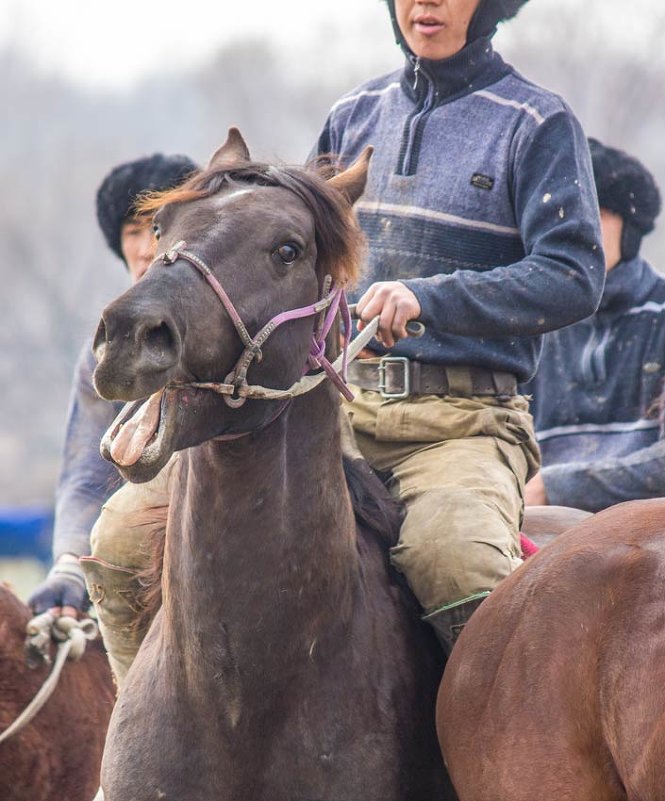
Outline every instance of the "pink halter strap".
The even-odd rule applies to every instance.
[[[169,266],[180,258],[192,265],[205,279],[219,298],[230,318],[244,346],[244,350],[233,369],[226,377],[223,385],[206,385],[212,389],[217,386],[226,403],[233,408],[241,407],[249,395],[240,391],[247,386],[247,372],[252,362],[262,360],[262,346],[268,338],[280,325],[292,320],[319,315],[319,319],[312,337],[307,363],[302,371],[304,375],[309,369],[322,368],[345,399],[353,400],[353,396],[346,383],[347,363],[347,344],[351,331],[351,319],[348,304],[342,287],[334,285],[328,276],[325,280],[322,297],[314,303],[307,306],[279,313],[266,323],[255,336],[251,337],[224,288],[203,260],[187,248],[185,241],[181,241],[155,260]],[[341,314],[346,335],[343,350],[343,365],[340,377],[325,355],[326,340],[339,310]],[[229,387],[229,392],[221,388]]]

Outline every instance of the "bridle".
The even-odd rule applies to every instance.
[[[328,377],[347,401],[355,398],[347,385],[347,367],[375,334],[378,327],[377,317],[350,343],[351,317],[343,286],[335,284],[329,275],[324,279],[321,297],[313,304],[279,313],[272,318],[252,337],[224,288],[203,259],[187,248],[186,242],[180,241],[155,259],[154,264],[171,265],[180,259],[188,263],[202,275],[218,297],[231,320],[244,346],[243,351],[232,370],[222,382],[189,382],[168,385],[177,388],[188,387],[212,391],[222,395],[227,405],[234,409],[242,406],[248,398],[268,400],[288,400],[310,391]],[[247,372],[253,361],[260,363],[263,357],[262,348],[269,336],[280,326],[288,321],[317,316],[307,359],[302,377],[287,389],[276,389],[247,383]],[[342,353],[333,364],[325,356],[326,340],[339,311],[346,333]],[[306,375],[310,370],[321,368],[321,373]]]

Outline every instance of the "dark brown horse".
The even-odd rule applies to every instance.
[[[100,641],[89,644],[81,660],[66,662],[54,693],[31,722],[0,745],[0,800],[9,801],[90,801],[98,786],[100,765],[105,735],[115,696],[109,665]],[[8,728],[36,695],[49,673],[50,667],[45,664],[33,669],[27,667],[24,647],[26,624],[32,616],[27,607],[17,599],[9,589],[0,584],[0,733]]]
[[[566,531],[502,583],[481,606],[461,636],[447,665],[438,703],[438,721],[443,752],[461,801],[663,801],[665,792],[665,499],[624,503],[596,515]]]
[[[288,388],[301,378],[318,324],[312,316],[292,318],[269,334],[258,357],[240,333],[258,331],[277,314],[316,303],[327,292],[326,273],[341,284],[355,277],[359,240],[350,204],[363,191],[369,156],[328,183],[310,171],[254,165],[239,134],[234,129],[207,168],[179,190],[146,204],[162,207],[154,218],[166,256],[151,267],[144,279],[104,311],[96,339],[96,386],[101,395],[130,401],[152,395],[152,401],[139,407],[140,422],[128,420],[130,434],[105,445],[129,480],[142,481],[154,475],[176,450],[184,450],[173,493],[165,544],[162,606],[128,675],[112,717],[101,778],[106,801],[424,801],[451,798],[436,739],[433,708],[441,668],[433,639],[386,567],[385,549],[376,536],[357,528],[342,468],[336,389],[327,381],[291,401],[240,399],[243,362],[250,385]],[[229,302],[210,288],[218,280]],[[328,350],[336,347],[335,329],[328,336]],[[218,392],[202,386],[216,381]]]

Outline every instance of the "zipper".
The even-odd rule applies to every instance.
[[[596,316],[595,325],[592,325],[592,331],[584,347],[581,360],[582,374],[585,382],[596,384],[605,381],[607,377],[606,354],[606,348],[610,333],[610,327],[609,323]]]
[[[433,82],[422,67],[420,58],[416,57],[413,63],[415,78],[413,88],[415,92],[421,78],[426,82],[427,90],[422,102],[417,106],[412,114],[407,119],[403,131],[398,160],[396,174],[406,176],[416,174],[424,128],[429,113],[433,110],[437,97]]]

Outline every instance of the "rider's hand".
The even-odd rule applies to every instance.
[[[540,506],[549,505],[549,501],[543,479],[540,471],[526,484],[524,492],[524,501],[526,506]]]
[[[48,574],[46,579],[34,592],[29,599],[28,604],[35,615],[49,610],[56,616],[63,615],[77,618],[89,607],[90,603],[87,593],[83,571],[78,562],[78,558],[69,554],[60,557]]]
[[[399,281],[378,282],[371,285],[359,301],[357,305],[357,312],[360,318],[358,330],[379,314],[380,319],[377,337],[386,348],[391,348],[399,339],[409,336],[405,326],[409,321],[417,319],[421,313],[421,307],[414,293]]]

